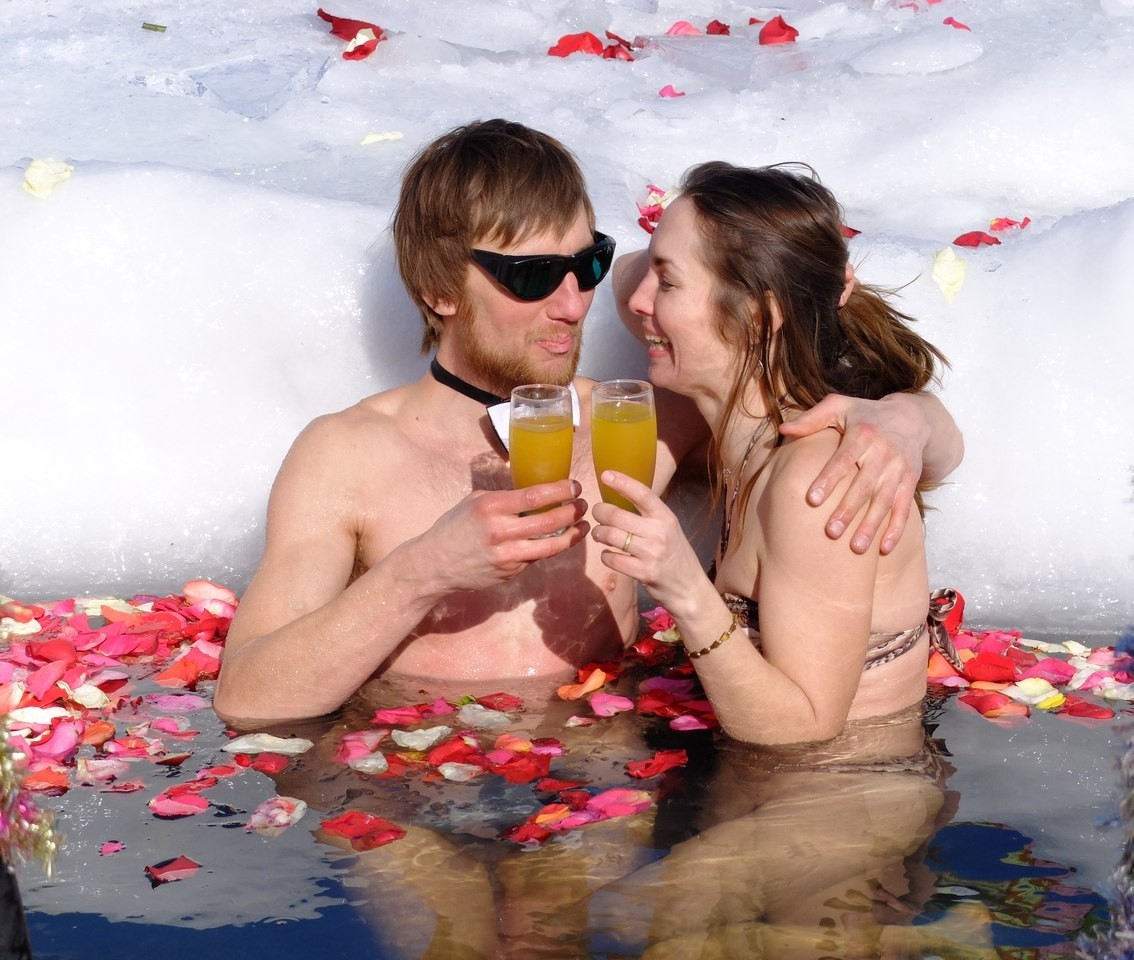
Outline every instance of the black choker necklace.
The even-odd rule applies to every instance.
[[[430,365],[430,372],[436,381],[479,403],[489,406],[509,402],[507,398],[503,398],[475,386],[462,379],[444,368],[434,356]]]

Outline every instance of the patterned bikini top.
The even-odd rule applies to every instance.
[[[960,670],[962,665],[944,623],[956,604],[958,595],[952,589],[943,589],[932,593],[926,621],[904,631],[896,633],[873,633],[869,634],[867,654],[863,669],[866,671],[896,659],[914,648],[924,633],[928,630],[931,644],[955,668]],[[738,625],[748,629],[755,645],[759,648],[758,601],[727,592],[721,595],[730,611],[738,617]]]
[[[873,633],[869,635],[864,671],[894,660],[914,648],[925,631],[929,632],[931,645],[957,670],[961,671],[962,665],[944,623],[958,602],[959,595],[953,589],[940,589],[931,594],[929,609],[926,621],[899,633]],[[767,426],[766,420],[753,432],[736,474],[736,484],[723,512],[722,525],[718,555],[723,558],[727,552],[731,530],[732,517],[745,468],[755,444]],[[759,648],[758,601],[725,591],[721,595],[730,611],[738,617],[738,625],[748,629],[755,645]],[[716,560],[708,571],[709,580],[716,581]],[[785,438],[778,435],[774,446],[779,447]],[[726,483],[732,471],[725,469]]]

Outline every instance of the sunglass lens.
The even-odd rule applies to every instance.
[[[609,271],[612,265],[614,253],[614,247],[611,243],[604,246],[598,251],[593,259],[593,266],[595,277],[595,285],[602,281]]]
[[[579,282],[580,291],[588,291],[597,287],[609,270],[613,259],[613,246],[605,245],[600,248],[575,270],[575,274]]]
[[[518,266],[512,274],[509,289],[518,297],[525,300],[538,300],[547,297],[558,287],[566,273],[565,266],[560,262],[546,260],[528,261]]]
[[[528,301],[541,300],[551,295],[563,281],[569,271],[576,276],[580,290],[589,291],[595,288],[608,273],[612,265],[615,246],[609,237],[603,237],[602,241],[593,248],[570,257],[557,256],[546,258],[517,258],[481,251],[473,251],[472,257],[492,273],[496,280],[518,298]]]

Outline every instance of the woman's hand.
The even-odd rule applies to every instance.
[[[715,595],[715,589],[706,577],[699,558],[686,537],[676,516],[649,487],[626,475],[615,471],[605,471],[601,477],[602,482],[634,504],[640,513],[633,513],[611,504],[598,503],[591,510],[596,524],[590,535],[595,541],[608,547],[601,555],[602,562],[611,569],[638,580],[654,600],[666,607],[671,614],[680,619],[708,589]]]

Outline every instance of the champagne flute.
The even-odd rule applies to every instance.
[[[509,457],[513,485],[515,489],[569,478],[571,464],[574,426],[571,395],[567,387],[547,384],[529,384],[515,387],[510,394]],[[542,512],[553,508],[549,506],[533,512]]]
[[[657,432],[656,411],[652,386],[644,380],[617,379],[596,384],[591,394],[592,424],[592,447],[596,476],[600,477],[604,470],[612,469],[630,476],[649,486],[653,483],[657,449]],[[599,481],[600,491],[605,502],[636,512],[634,505]]]

